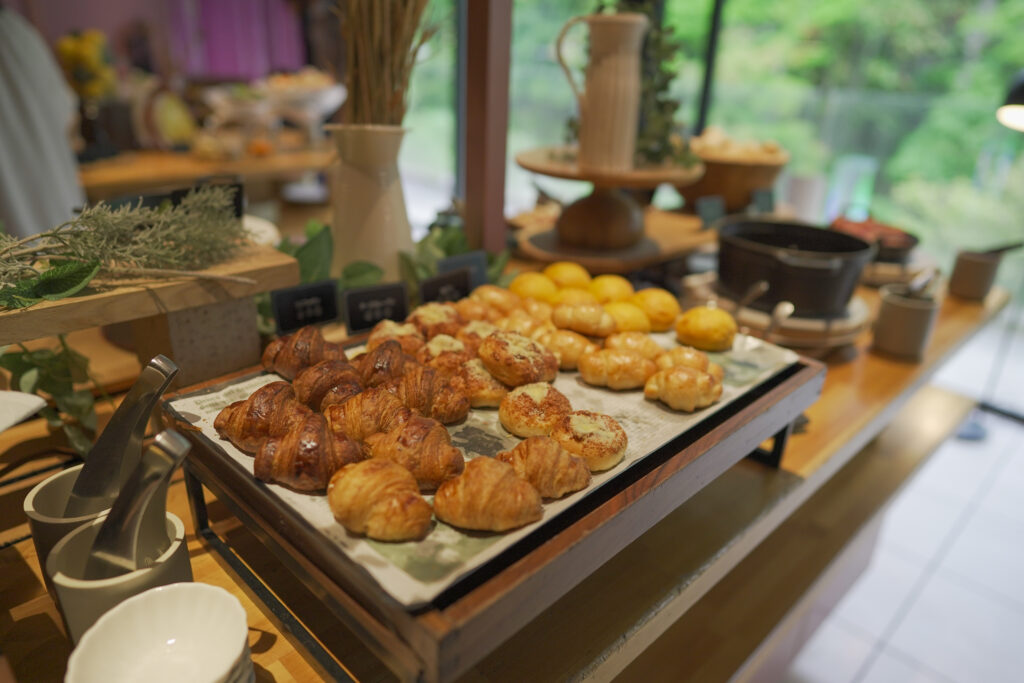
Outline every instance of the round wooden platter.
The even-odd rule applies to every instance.
[[[666,165],[650,166],[621,171],[598,171],[581,169],[576,162],[575,146],[551,146],[532,149],[517,154],[515,158],[517,164],[528,171],[552,177],[590,182],[598,186],[603,186],[633,189],[650,189],[662,184],[684,186],[696,182],[704,173],[704,164],[697,163],[691,166]]]
[[[651,208],[644,211],[644,236],[633,246],[614,250],[598,250],[560,245],[554,225],[559,214],[556,208],[541,206],[510,219],[510,224],[521,228],[516,232],[518,253],[524,258],[545,263],[566,260],[575,261],[593,273],[625,273],[676,258],[702,246],[715,243],[718,235],[712,230],[701,230],[701,220],[694,216]]]

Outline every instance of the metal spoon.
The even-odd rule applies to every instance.
[[[178,372],[177,365],[163,355],[157,355],[147,365],[111,418],[87,457],[81,472],[77,478],[64,511],[64,517],[76,517],[101,511],[110,507],[128,477],[137,466],[142,452],[142,443],[150,416],[160,398]]]
[[[1024,246],[1024,241],[1016,242],[1000,246],[980,252],[980,253],[990,255],[1000,254],[1020,248]]]
[[[161,510],[165,510],[166,500],[154,500],[154,495],[163,490],[173,471],[184,459],[191,447],[186,439],[172,430],[166,430],[157,436],[153,445],[148,448],[115,501],[92,546],[83,575],[85,580],[99,580],[131,572],[141,567],[150,566],[166,549],[170,542],[165,527],[156,538],[149,538],[143,531],[143,522],[152,504]]]

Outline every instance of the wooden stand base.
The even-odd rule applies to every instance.
[[[593,192],[565,207],[555,224],[560,244],[564,246],[611,250],[631,247],[639,242],[644,232],[644,220],[643,209],[628,195],[616,188],[595,186]]]

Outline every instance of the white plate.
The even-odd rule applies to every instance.
[[[0,433],[36,413],[46,405],[46,401],[37,395],[16,391],[0,391]]]

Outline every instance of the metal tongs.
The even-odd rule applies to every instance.
[[[113,415],[86,458],[85,463],[74,485],[64,511],[64,517],[76,517],[95,513],[109,508],[129,476],[138,464],[142,453],[142,444],[150,416],[160,398],[178,372],[176,364],[163,355],[157,355],[147,365]]]
[[[97,580],[109,578],[150,566],[164,553],[171,543],[166,526],[166,511],[167,485],[174,470],[185,458],[191,447],[186,439],[173,430],[166,430],[157,436],[152,446],[147,449],[129,478],[102,525],[90,551],[83,576],[85,580]]]

